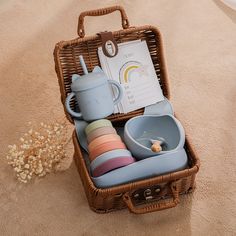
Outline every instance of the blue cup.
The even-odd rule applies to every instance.
[[[72,92],[67,96],[65,104],[67,110],[69,114],[76,118],[83,119],[87,121],[91,121],[104,118],[110,115],[114,112],[115,105],[119,103],[123,95],[123,91],[121,85],[117,82],[113,80],[108,80],[106,74],[99,68],[101,67],[96,66],[93,71],[93,72],[80,76],[75,73],[72,77],[72,81],[71,88]],[[71,99],[75,96],[78,103],[80,112],[76,112],[71,109],[70,105]],[[116,87],[117,95],[115,99],[113,99],[112,93],[110,85]]]

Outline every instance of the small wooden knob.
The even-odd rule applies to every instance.
[[[152,147],[151,145],[151,150],[154,152],[158,152],[162,151],[162,148],[159,141],[155,141],[157,142],[153,143]]]

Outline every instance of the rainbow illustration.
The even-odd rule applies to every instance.
[[[129,61],[125,63],[121,68],[119,72],[119,79],[121,84],[128,83],[131,81],[132,75],[134,73],[138,73],[140,76],[140,68],[142,71],[143,66],[140,62],[134,61]]]

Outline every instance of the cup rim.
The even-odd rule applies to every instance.
[[[85,132],[87,136],[91,131],[92,131],[98,128],[104,127],[105,126],[109,126],[113,127],[111,121],[106,119],[101,119],[94,121],[88,124],[86,128],[85,127]],[[95,125],[95,129],[94,127]]]
[[[89,153],[89,159],[92,161],[96,159],[97,157],[106,152],[113,150],[119,149],[123,149],[127,150],[126,146],[125,145],[122,141],[111,141],[100,145],[95,149],[94,149],[90,152]]]
[[[131,156],[127,156],[123,157],[119,157],[111,159],[103,163],[93,170],[92,173],[93,177],[98,177],[108,172],[121,167],[126,166],[135,162],[135,159]]]
[[[99,147],[99,145],[112,141],[122,141],[120,136],[117,134],[106,134],[108,135],[103,135],[94,139],[93,141],[88,144],[88,149],[91,150],[95,148]]]
[[[103,163],[108,160],[111,159],[119,157],[130,156],[132,156],[131,152],[127,149],[114,149],[116,150],[112,150],[104,153],[96,157],[90,164],[91,171],[92,170],[96,169],[95,168]]]
[[[88,143],[90,143],[95,139],[101,136],[108,134],[117,134],[116,129],[112,127],[108,126],[103,126],[105,127],[102,127],[95,129],[92,131],[87,135],[87,139]]]

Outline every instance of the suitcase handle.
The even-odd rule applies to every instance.
[[[122,20],[122,25],[123,29],[127,29],[129,26],[129,21],[125,11],[123,7],[121,6],[114,6],[110,7],[93,10],[85,11],[80,14],[78,21],[78,27],[77,32],[80,37],[84,37],[85,36],[84,23],[84,17],[87,16],[100,16],[109,14],[115,11],[120,11],[121,16]]]
[[[179,191],[176,182],[172,182],[170,186],[172,193],[173,200],[171,201],[167,200],[160,203],[157,203],[149,204],[143,207],[137,207],[134,205],[128,192],[126,192],[123,196],[123,200],[128,208],[130,212],[137,214],[141,214],[153,212],[162,210],[174,207],[179,203]]]

